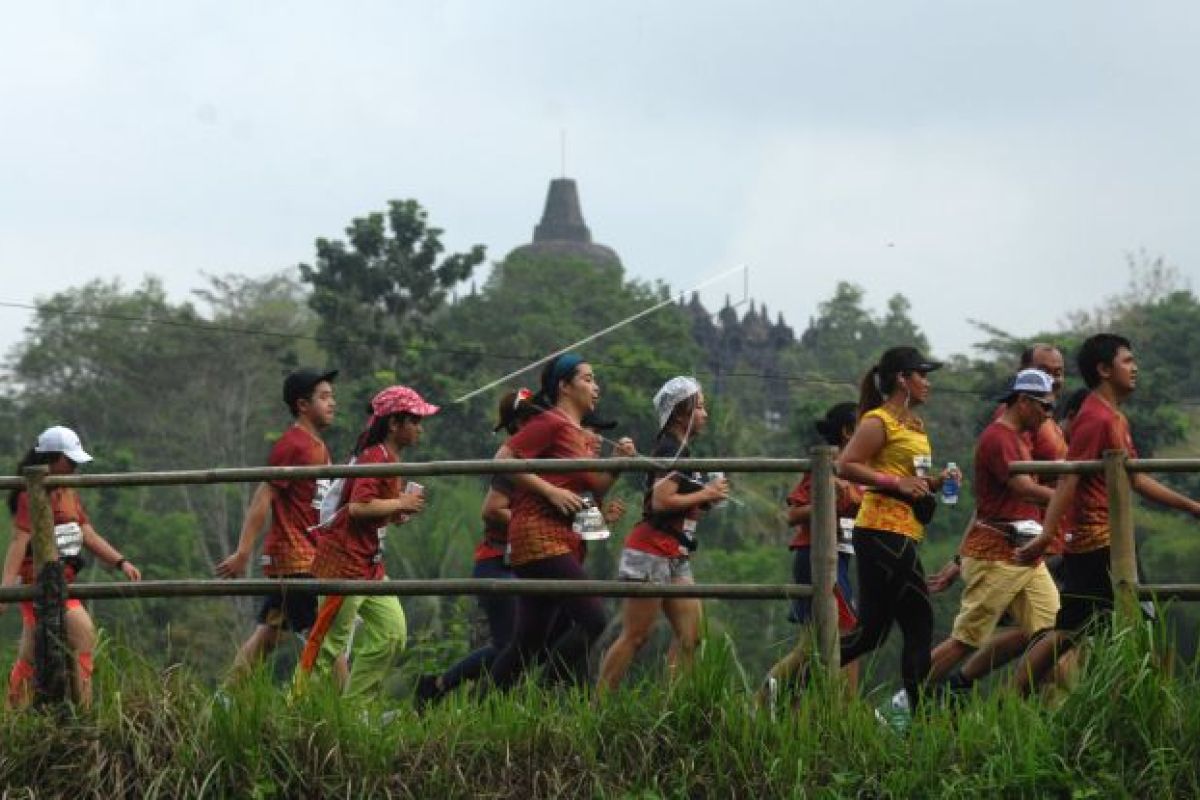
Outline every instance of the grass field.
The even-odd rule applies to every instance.
[[[533,684],[482,700],[459,696],[419,717],[406,705],[368,708],[345,703],[317,691],[290,702],[285,688],[263,676],[234,692],[226,705],[184,669],[155,670],[109,643],[100,657],[97,707],[91,712],[0,712],[0,783],[7,797],[513,797],[528,800],[545,797],[947,797],[982,796],[1163,797],[1200,795],[1200,686],[1194,666],[1163,673],[1152,656],[1155,633],[1138,628],[1097,641],[1075,690],[1054,702],[1023,701],[999,691],[969,697],[958,706],[930,703],[902,734],[878,721],[871,701],[845,699],[839,687],[816,681],[774,714],[757,710],[731,647],[720,638],[706,642],[698,668],[669,689],[652,680],[600,699],[579,691],[546,691]]]

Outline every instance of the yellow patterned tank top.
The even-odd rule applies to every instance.
[[[899,477],[911,477],[930,474],[932,462],[931,446],[922,421],[917,418],[904,423],[881,406],[865,414],[862,419],[877,418],[884,424],[886,437],[885,446],[867,463],[871,468],[882,473]],[[924,527],[916,518],[911,506],[906,502],[870,488],[865,494],[856,519],[856,527],[899,533],[919,541],[924,537]]]

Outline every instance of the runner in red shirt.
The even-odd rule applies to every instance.
[[[728,498],[728,481],[724,478],[669,470],[647,474],[642,520],[627,537],[619,565],[619,579],[667,585],[694,583],[689,554],[698,545],[695,536],[696,523],[713,505]],[[685,666],[691,665],[699,638],[702,607],[699,598],[626,598],[623,602],[621,633],[603,657],[598,685],[606,689],[617,689],[636,653],[646,644],[661,611],[665,615],[674,633],[675,657]],[[690,457],[689,443],[704,431],[708,416],[701,387],[694,378],[683,376],[669,380],[653,398],[661,429],[652,458],[668,467],[673,459]]]
[[[141,580],[141,572],[94,529],[77,493],[72,488],[56,488],[49,491],[56,544],[69,583],[83,567],[82,550],[89,550],[112,569],[121,571],[130,581]],[[74,700],[84,708],[91,707],[93,662],[96,634],[90,615],[79,600],[66,600],[64,620],[68,643],[75,656],[71,687]],[[31,547],[32,529],[27,493],[23,488],[10,492],[8,503],[13,519],[13,535],[6,553],[0,585],[31,584],[36,580]],[[18,465],[18,475],[28,466],[47,465],[51,475],[73,474],[78,465],[92,461],[74,431],[60,426],[46,429]],[[10,674],[8,700],[10,706],[23,707],[32,699],[35,614],[33,601],[22,601],[21,606],[22,630],[17,659]]]
[[[1043,428],[1054,401],[1051,375],[1034,368],[1018,372],[1003,406],[1004,412],[982,432],[974,452],[976,512],[959,552],[966,584],[951,636],[932,650],[930,681],[937,682],[944,679],[974,652],[997,641],[993,633],[1007,610],[1016,622],[1011,636],[1017,642],[1006,649],[1019,653],[1032,636],[1053,626],[1059,603],[1058,590],[1044,562],[1026,566],[1011,564],[1013,553],[1020,543],[1039,531],[1043,506],[1049,501],[1053,491],[1027,475],[1010,475],[1010,463],[1031,459],[1028,435]],[[947,684],[953,689],[964,689],[992,668],[992,661],[966,663]]]
[[[1068,514],[1073,521],[1073,529],[1065,540],[1063,600],[1053,632],[1034,643],[1016,669],[1017,688],[1023,693],[1032,692],[1062,654],[1074,645],[1079,634],[1112,614],[1113,592],[1110,576],[1110,533],[1107,492],[1104,474],[1061,476],[1047,511],[1043,534],[1017,551],[1013,559],[1020,564],[1034,564],[1058,534]],[[1091,390],[1071,425],[1068,461],[1101,459],[1107,450],[1122,450],[1137,457],[1128,422],[1119,409],[1136,388],[1138,369],[1129,339],[1103,332],[1085,340],[1077,357],[1080,373]],[[1174,491],[1142,472],[1130,475],[1131,487],[1148,500],[1200,517],[1200,503]]]
[[[399,476],[350,478],[342,485],[337,513],[321,530],[311,572],[318,578],[385,580],[384,546],[389,524],[402,524],[425,509],[424,493]],[[296,682],[301,688],[313,671],[339,679],[333,665],[346,649],[357,616],[364,622],[355,635],[353,662],[344,694],[355,697],[377,693],[395,658],[406,642],[406,621],[400,602],[395,595],[323,597],[297,669]],[[438,406],[426,402],[415,390],[405,386],[392,386],[378,393],[371,402],[372,415],[357,444],[356,465],[399,463],[403,451],[421,441],[423,419],[438,412]]]
[[[471,652],[441,675],[422,675],[417,682],[414,698],[418,711],[431,702],[436,702],[463,683],[474,681],[487,672],[499,653],[511,639],[516,613],[516,597],[512,595],[481,595],[476,598],[487,620],[490,639],[488,644]],[[478,579],[510,580],[515,577],[507,561],[508,531],[514,487],[510,474],[497,474],[492,477],[481,510],[484,530],[482,539],[475,549],[472,577]],[[503,430],[511,437],[538,411],[533,404],[533,394],[528,388],[504,393],[499,402],[498,421],[493,430],[494,434]]]
[[[853,630],[857,622],[853,607],[853,592],[849,576],[850,562],[854,552],[851,535],[863,494],[862,487],[835,477],[836,507],[839,524],[837,582],[834,591],[838,612],[840,633],[846,634]],[[793,579],[796,584],[812,585],[811,545],[812,481],[811,474],[806,473],[787,498],[787,522],[794,526],[794,535],[788,547],[793,553]],[[808,632],[803,632],[796,646],[772,667],[758,697],[759,703],[775,702],[776,693],[785,686],[793,691],[807,661]],[[841,449],[851,438],[857,423],[857,404],[850,402],[833,405],[814,426],[826,444]],[[788,618],[790,622],[807,626],[812,617],[812,603],[810,598],[797,598],[792,601]],[[852,662],[843,668],[852,692],[857,688],[859,662]]]
[[[315,534],[321,503],[330,480],[274,480],[258,485],[244,519],[237,551],[217,565],[215,571],[220,578],[236,578],[244,575],[260,534],[269,516],[270,522],[260,562],[265,577],[286,579],[312,578],[311,569],[315,548]],[[338,372],[301,369],[287,375],[283,385],[283,400],[295,420],[271,449],[268,462],[271,467],[322,466],[332,463],[320,434],[333,423],[336,407],[333,384]],[[263,598],[254,631],[238,650],[229,680],[240,681],[276,649],[286,629],[303,638],[316,620],[317,599],[315,594],[275,592]]]
[[[1020,656],[1029,642],[1021,627],[1007,627],[998,630],[983,646],[974,652],[950,678],[951,688],[968,689],[972,682]],[[1036,431],[1021,431],[1020,435],[1033,461],[1061,461],[1066,457],[1067,447],[1064,431],[1053,417],[1048,416]],[[1056,403],[1060,400],[1065,376],[1065,361],[1061,351],[1052,344],[1036,343],[1025,349],[1020,356],[1019,370],[1036,369],[1050,376],[1053,396]],[[963,553],[957,551],[952,560],[929,579],[930,593],[940,593],[950,588],[960,575]],[[1061,572],[1063,539],[1061,535],[1048,546],[1045,563],[1052,577],[1061,585]],[[1053,489],[1057,482],[1057,476],[1041,476],[1035,479],[1038,484]],[[991,422],[1000,419],[1008,408],[1003,402],[996,407]],[[975,516],[971,517],[962,535],[964,541],[975,527]]]
[[[573,518],[587,506],[583,494],[602,495],[616,478],[614,474],[587,472],[541,474],[515,474],[513,480],[516,487],[509,530],[510,559],[517,578],[580,580],[588,578],[578,559],[580,535],[573,530]],[[502,447],[496,458],[591,458],[590,436],[580,427],[583,417],[594,409],[600,393],[591,365],[572,352],[554,357],[543,369],[540,390],[534,402],[545,410],[531,420]],[[579,626],[588,647],[604,632],[608,619],[598,597],[520,596],[514,638],[498,657],[491,671],[497,687],[510,687],[542,653],[561,613]],[[623,455],[630,447],[616,450]]]

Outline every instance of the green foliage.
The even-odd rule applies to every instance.
[[[776,713],[756,709],[740,677],[729,640],[712,636],[701,648],[697,668],[667,690],[658,676],[601,698],[574,692],[548,692],[533,682],[477,702],[458,695],[419,718],[408,708],[363,707],[314,690],[292,701],[266,679],[246,682],[220,702],[185,669],[160,671],[110,642],[98,655],[99,707],[81,716],[0,712],[0,782],[11,792],[55,796],[78,792],[81,781],[97,796],[234,796],[571,797],[989,796],[1162,797],[1195,795],[1200,789],[1200,693],[1195,669],[1171,676],[1155,668],[1151,655],[1165,644],[1159,630],[1135,629],[1098,641],[1076,690],[1058,710],[1005,695],[974,696],[952,709],[930,704],[902,737],[877,721],[871,704],[843,697],[837,685],[818,680]]]
[[[450,290],[470,277],[475,267],[484,260],[484,248],[477,244],[469,252],[443,256],[442,230],[428,225],[428,214],[416,200],[390,201],[387,214],[376,212],[353,220],[346,230],[347,241],[318,239],[316,265],[300,264],[301,279],[313,287],[308,303],[320,319],[319,333],[334,362],[349,375],[365,375],[382,367],[405,375],[416,355],[406,349],[427,342],[431,331],[431,318],[443,309]]]

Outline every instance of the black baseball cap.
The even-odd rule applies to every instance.
[[[890,349],[883,354],[878,366],[880,373],[885,374],[894,374],[910,372],[927,373],[940,369],[944,363],[928,359],[915,348],[907,345]]]
[[[283,385],[283,400],[290,410],[298,400],[309,397],[314,387],[324,381],[333,382],[338,374],[338,370],[330,370],[324,371],[311,368],[301,368],[287,375]]]
[[[588,412],[581,420],[581,427],[588,428],[598,431],[609,431],[615,429],[618,425],[618,421],[605,419],[594,412]]]

